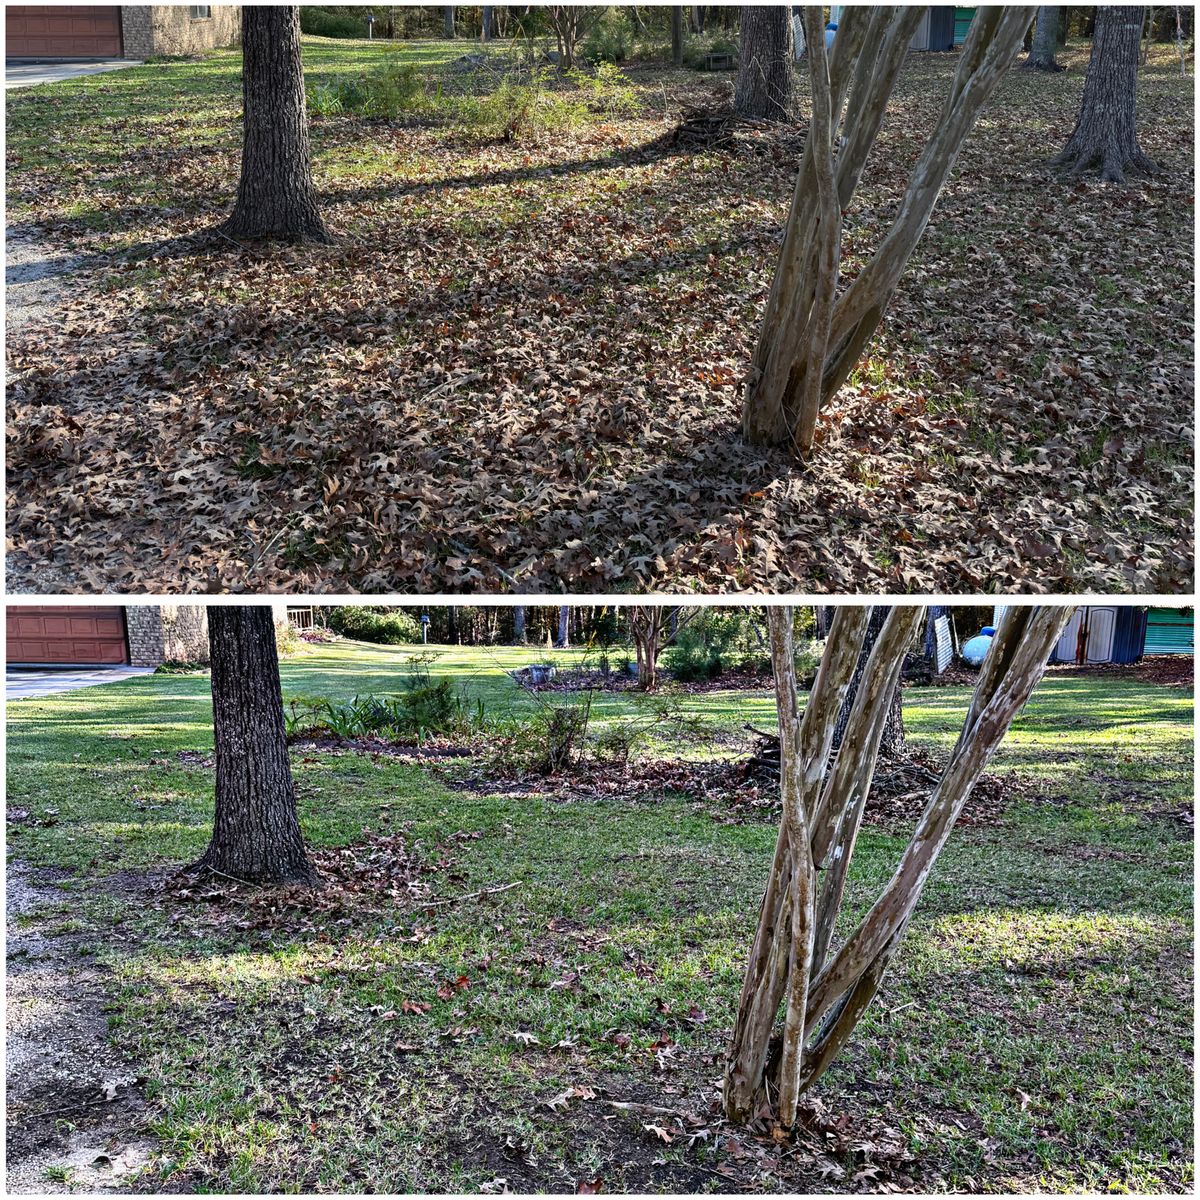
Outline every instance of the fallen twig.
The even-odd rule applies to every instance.
[[[431,908],[496,894],[501,893],[522,885],[523,881],[514,881],[514,882],[492,888],[482,889],[476,892],[454,897],[428,902],[419,907],[423,908]]]

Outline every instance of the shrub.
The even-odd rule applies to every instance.
[[[294,626],[287,620],[281,620],[275,622],[276,644],[279,657],[286,657],[297,653],[303,645],[298,632]]]
[[[332,38],[365,38],[367,34],[365,18],[365,8],[358,8],[355,12],[355,6],[337,6],[333,7],[302,5],[300,9],[301,33]]]
[[[488,137],[510,142],[537,139],[545,134],[573,128],[587,120],[587,105],[577,96],[552,90],[547,84],[547,72],[534,70],[527,81],[507,74],[489,95],[464,98],[460,108],[462,122],[467,127]]]
[[[310,735],[324,732],[341,739],[380,737],[390,740],[424,740],[428,737],[471,733],[482,727],[484,718],[482,702],[473,703],[455,688],[450,679],[433,680],[429,667],[438,655],[422,654],[413,659],[402,679],[402,691],[389,695],[357,695],[348,701],[336,701],[325,697],[300,695],[287,698],[284,705],[286,729],[289,736]]]
[[[530,718],[513,718],[495,741],[489,762],[493,768],[544,775],[558,774],[574,765],[582,754],[589,727],[593,698],[591,692],[584,692],[562,704],[541,704]]]
[[[589,62],[614,64],[624,61],[629,55],[632,42],[632,36],[628,17],[620,8],[609,7],[593,25],[585,37],[582,48],[582,57]]]
[[[569,78],[583,94],[589,112],[608,117],[632,116],[640,112],[642,106],[634,86],[625,74],[611,62],[600,62],[591,74],[576,68],[567,73]]]
[[[402,113],[416,111],[425,105],[425,93],[423,83],[413,64],[390,62],[356,75],[341,76],[317,82],[308,93],[307,101],[310,114],[325,116],[341,113],[354,113],[369,119],[394,120]]]
[[[662,654],[663,663],[679,680],[687,682],[712,679],[727,670],[742,668],[758,669],[769,665],[769,648],[756,615],[744,610],[724,610],[715,608],[706,610],[681,629],[674,642]]]
[[[359,605],[349,605],[336,608],[329,615],[329,625],[334,632],[350,638],[374,643],[394,645],[421,641],[421,631],[419,622],[407,613]]]

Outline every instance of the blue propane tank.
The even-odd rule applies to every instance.
[[[836,22],[832,22],[827,25],[825,32],[825,42],[827,51],[831,50],[834,42],[836,33],[838,26]]]
[[[994,633],[994,627],[985,627],[980,633],[967,641],[961,648],[961,655],[968,664],[976,667],[982,664],[991,645]]]

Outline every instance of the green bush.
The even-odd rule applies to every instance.
[[[555,91],[548,86],[548,71],[533,71],[527,81],[507,74],[490,95],[464,98],[460,106],[462,125],[484,136],[510,142],[536,140],[543,135],[576,127],[587,120],[587,105],[579,96]]]
[[[304,644],[301,639],[297,630],[288,620],[280,620],[275,623],[276,642],[277,650],[280,657],[287,657],[298,652]]]
[[[574,67],[566,76],[578,87],[589,112],[608,117],[634,116],[640,112],[642,106],[634,86],[625,74],[611,62],[599,62],[591,74]]]
[[[300,10],[301,33],[332,38],[366,38],[368,33],[365,18],[366,9],[358,6],[319,6],[301,5]]]
[[[402,612],[361,605],[349,605],[335,608],[329,616],[329,626],[337,633],[352,639],[382,644],[394,645],[421,641],[421,625],[414,617]]]
[[[422,741],[431,736],[468,735],[484,727],[484,712],[481,700],[473,703],[449,679],[433,680],[429,667],[438,655],[422,654],[412,660],[402,680],[402,690],[396,694],[355,696],[350,701],[337,701],[318,696],[293,696],[285,700],[285,723],[289,736],[311,736],[323,733],[343,739],[374,737],[400,741]]]
[[[680,630],[674,641],[662,654],[662,662],[680,681],[689,682],[713,679],[724,671],[742,668],[757,669],[769,666],[769,649],[760,615],[743,609],[729,610],[711,608],[705,610]]]
[[[611,64],[622,62],[629,56],[632,43],[632,32],[627,14],[617,7],[609,7],[593,25],[583,41],[582,56],[587,62],[598,63],[603,62]]]
[[[355,75],[341,76],[317,82],[307,93],[309,112],[322,117],[342,113],[353,113],[369,119],[394,120],[403,113],[418,111],[426,106],[424,85],[413,64],[389,62]]]

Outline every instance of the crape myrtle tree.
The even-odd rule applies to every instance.
[[[947,96],[909,178],[890,228],[853,282],[838,294],[844,212],[849,209],[924,7],[849,6],[844,9],[831,55],[825,51],[823,9],[805,6],[803,18],[812,88],[812,116],[773,283],[747,382],[742,418],[745,435],[754,443],[793,446],[799,454],[810,451],[820,410],[841,387],[879,324],[930,217],[937,198],[976,119],[1014,60],[1034,10],[1031,6],[994,6],[977,8]]]
[[[1098,168],[1102,181],[1123,182],[1127,172],[1146,175],[1155,173],[1158,166],[1143,153],[1138,142],[1136,124],[1136,89],[1140,38],[1144,15],[1144,7],[1098,7],[1092,49],[1080,110],[1073,133],[1061,153],[1050,164],[1073,176]]]
[[[642,691],[653,691],[657,685],[657,668],[659,654],[699,612],[699,608],[668,607],[653,605],[634,605],[626,609],[626,620],[635,646],[638,686]]]
[[[260,606],[213,606],[208,612],[215,753],[215,816],[211,842],[196,866],[240,881],[315,885],[318,879],[307,855],[299,823],[287,747],[276,641],[271,608]]]
[[[282,239],[328,243],[332,240],[319,211],[313,178],[301,57],[299,9],[295,6],[245,6],[242,10],[244,140],[239,187],[232,214],[220,229],[234,239]]]
[[[840,750],[859,687],[867,668],[871,653],[891,611],[888,606],[875,605],[871,609],[855,669],[835,723],[832,750]],[[890,699],[881,734],[880,753],[884,758],[897,758],[905,751],[905,737],[903,721],[901,687],[898,679]]]
[[[1022,66],[1027,69],[1032,69],[1047,72],[1057,72],[1064,69],[1056,60],[1056,54],[1060,24],[1058,6],[1040,6],[1037,13],[1036,26],[1032,46],[1029,54]]]
[[[741,40],[734,103],[735,110],[739,116],[786,122],[795,116],[796,92],[792,19],[788,6],[741,6],[740,19]]]
[[[741,995],[724,1078],[723,1105],[730,1120],[744,1122],[772,1103],[783,1126],[794,1125],[799,1097],[819,1079],[852,1034],[897,951],[927,879],[976,781],[1041,677],[1050,652],[1072,613],[1067,607],[1012,606],[1006,609],[980,673],[958,740],[889,882],[848,935],[835,948],[833,935],[891,701],[906,650],[921,627],[923,608],[899,605],[889,612],[873,647],[854,700],[840,751],[830,768],[835,723],[852,681],[870,616],[865,606],[837,609],[817,675],[803,711],[798,701],[792,609],[770,607],[768,617],[781,746],[780,774],[783,815]]]

